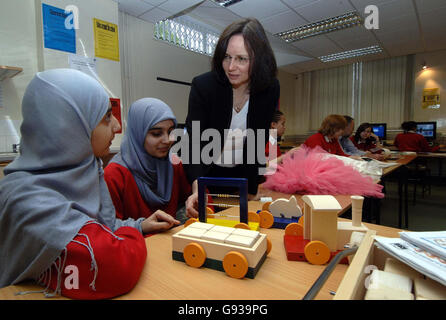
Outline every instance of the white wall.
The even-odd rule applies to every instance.
[[[160,99],[167,103],[172,109],[177,118],[178,122],[182,123],[186,120],[190,86],[166,82],[158,81],[157,77],[172,79],[190,83],[195,76],[210,70],[210,57],[186,50],[153,38],[153,24],[134,17],[120,11],[120,22],[122,62],[123,92],[124,103],[128,106],[133,102],[144,97],[152,97]]]
[[[429,53],[421,54],[417,54],[415,58],[414,68],[415,76],[415,85],[413,95],[413,109],[414,121],[437,121],[437,130],[446,134],[446,50]],[[440,88],[440,101],[441,107],[438,109],[425,109],[421,108],[423,88]],[[423,71],[422,66],[423,62],[426,62],[429,68]]]
[[[25,69],[22,73],[13,78],[0,83],[2,87],[4,107],[0,109],[0,152],[12,151],[11,145],[18,142],[20,133],[19,128],[22,120],[21,109],[21,103],[26,87],[34,76],[36,72],[56,68],[69,68],[68,58],[69,53],[43,47],[42,16],[42,3],[63,9],[68,5],[76,5],[79,10],[79,28],[76,32],[76,50],[78,55],[85,55],[89,57],[94,57],[94,43],[93,18],[104,20],[118,25],[118,4],[111,0],[97,0],[91,1],[77,0],[3,0],[0,3],[0,65],[16,66]],[[98,58],[96,64],[98,76],[114,97],[122,98],[121,69],[120,62]],[[117,135],[112,146],[119,146],[122,135]]]
[[[18,143],[19,139],[19,129],[22,118],[21,113],[21,101],[26,87],[34,75],[38,71],[37,58],[37,47],[35,25],[35,4],[34,0],[23,0],[19,1],[9,0],[2,0],[0,3],[0,65],[19,67],[23,68],[24,71],[13,78],[0,82],[3,99],[3,105],[0,109],[0,152],[12,152],[12,143]]]

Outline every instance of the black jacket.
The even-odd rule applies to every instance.
[[[220,81],[214,72],[207,72],[193,79],[189,97],[188,114],[186,120],[186,128],[189,135],[189,160],[191,160],[193,150],[198,150],[198,141],[194,141],[196,149],[192,149],[192,121],[200,121],[200,138],[202,133],[205,129],[212,128],[217,129],[220,134],[221,140],[221,148],[223,148],[225,139],[224,130],[229,128],[231,122],[233,109],[233,100],[232,87],[228,81]],[[256,135],[254,150],[256,155],[254,164],[248,164],[247,159],[247,144],[245,141],[244,152],[244,167],[249,183],[249,193],[255,193],[262,176],[259,176],[259,167],[265,164],[265,159],[260,159],[258,155],[265,155],[265,147],[269,137],[268,134],[274,112],[277,108],[280,94],[280,87],[278,79],[274,79],[273,84],[263,91],[256,93],[251,93],[249,103],[249,109],[247,117],[247,128],[252,128],[256,133],[258,129],[264,129],[265,135],[263,139],[258,140]],[[188,179],[191,183],[200,176],[206,176],[213,164],[207,165],[202,163],[200,158],[200,164],[191,164],[191,161],[184,165]],[[205,141],[200,143],[200,151],[209,142]],[[253,140],[245,140],[251,144]],[[250,145],[250,149],[254,146]]]

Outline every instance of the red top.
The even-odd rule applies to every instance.
[[[266,145],[265,151],[265,155],[267,160],[274,160],[269,158],[269,151],[272,145],[271,142],[267,142],[269,143]],[[276,142],[275,146],[277,150],[276,158],[277,157],[281,156],[281,153],[279,145]]]
[[[407,132],[405,133],[401,133],[396,136],[394,141],[394,145],[398,148],[399,151],[404,151],[425,152],[433,152],[438,150],[439,146],[432,148],[429,146],[427,141],[423,135],[413,132]]]
[[[307,147],[313,148],[317,146],[319,146],[326,151],[332,154],[349,157],[349,155],[345,154],[342,149],[337,139],[332,139],[327,142],[326,138],[322,134],[318,132],[309,137],[304,143]]]
[[[116,163],[112,162],[106,166],[105,171],[104,178],[108,186],[109,191],[115,207],[117,217],[124,220],[128,218],[137,219],[143,217],[149,217],[152,213],[158,209],[162,210],[176,218],[176,214],[179,202],[184,202],[191,193],[191,187],[187,179],[181,161],[178,165],[173,165],[174,171],[173,178],[174,179],[170,202],[166,206],[155,210],[151,209],[141,196],[137,185],[130,170]]]
[[[377,149],[376,150],[377,146],[375,143],[371,142],[368,143],[364,142],[359,143],[355,141],[354,136],[351,136],[350,139],[353,143],[357,149],[364,151],[369,151],[372,153],[382,153],[383,150],[379,148]]]

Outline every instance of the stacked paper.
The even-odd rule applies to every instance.
[[[433,232],[399,232],[401,239],[402,239],[415,245],[431,253],[444,260],[446,260],[446,231],[437,231]]]
[[[417,245],[400,238],[389,238],[378,236],[374,236],[378,247],[386,252],[393,257],[405,263],[414,269],[432,279],[439,282],[446,287],[446,260],[438,255],[432,253],[432,251],[428,251]],[[410,236],[411,242],[415,233]],[[443,241],[446,238],[442,237]]]

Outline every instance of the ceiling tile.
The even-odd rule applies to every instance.
[[[154,8],[154,6],[140,0],[117,0],[119,10],[127,13],[134,16],[138,16]]]
[[[155,8],[147,12],[140,16],[138,17],[141,19],[155,24],[155,23],[164,19],[170,16],[172,14],[168,12],[160,9],[159,8]]]
[[[188,14],[195,18],[216,27],[222,31],[223,29],[234,21],[240,19],[240,17],[231,11],[226,8],[219,5],[213,2],[207,1],[193,10]]]
[[[309,21],[314,22],[318,21],[343,14],[355,10],[353,8],[348,0],[343,0],[331,1],[319,0],[298,8],[296,10],[298,14],[299,14]]]
[[[168,0],[142,0],[142,1],[152,5],[154,6],[158,6],[163,3],[167,1]]]
[[[281,2],[277,0],[272,1],[270,0],[244,0],[228,7],[227,8],[232,11],[243,17],[254,17],[260,20],[260,19],[275,15],[281,12],[284,12],[290,9]]]
[[[315,57],[317,57],[342,51],[344,51],[330,40],[324,36],[314,36],[316,37],[309,38],[302,40],[297,41],[292,43],[292,45],[301,50],[310,54]]]
[[[169,12],[173,15],[178,13],[195,5],[201,2],[203,0],[168,0],[157,7],[160,9]]]
[[[442,8],[446,8],[446,1],[444,0],[415,0],[416,5],[417,9],[420,14],[423,14],[431,12],[435,12]]]
[[[377,40],[369,30],[362,26],[357,26],[359,27],[354,27],[329,33],[325,36],[332,40],[345,50],[350,50],[368,47],[373,45],[377,45]]]
[[[298,26],[306,24],[307,22],[299,16],[293,11],[288,11],[286,12],[280,13],[276,15],[265,18],[260,20],[264,28],[273,34],[289,30]]]

